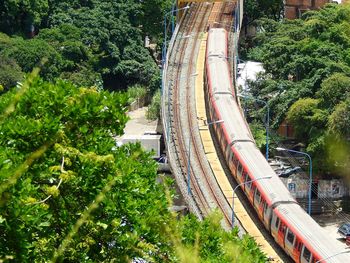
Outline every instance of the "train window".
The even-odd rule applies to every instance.
[[[307,262],[310,262],[311,257],[311,253],[305,246],[304,248],[303,255],[302,255],[305,260],[307,260]]]
[[[247,173],[245,173],[246,177],[245,175],[244,181],[246,184],[246,188],[251,189],[252,185],[252,182],[248,182],[252,180],[251,179]]]
[[[226,157],[229,161],[231,159],[231,155],[232,153],[230,145],[228,144],[226,148]]]
[[[248,189],[251,189],[252,188],[252,182],[246,183],[246,186]],[[247,179],[249,179],[250,180],[249,176],[247,176]],[[248,181],[247,181],[248,182]]]
[[[236,159],[233,153],[233,151],[231,155],[231,160],[229,164],[230,164],[230,169],[232,172],[236,170]]]
[[[243,170],[242,173],[242,182],[246,182],[247,173]]]
[[[288,230],[287,237],[287,241],[291,244],[293,244],[295,236],[290,230],[289,228]]]
[[[278,228],[279,226],[280,220],[281,219],[277,218],[275,223],[275,227]]]
[[[242,172],[243,168],[241,164],[242,163],[238,163],[237,172],[237,176],[240,177],[242,176]]]
[[[255,196],[255,201],[258,203],[260,203],[261,199],[261,197],[260,193],[258,189],[256,189]]]
[[[237,167],[239,163],[239,162],[238,158],[235,158],[235,164],[234,162],[235,166],[236,167]]]

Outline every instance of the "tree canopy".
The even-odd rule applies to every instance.
[[[252,85],[252,93],[263,98],[268,97],[273,117],[273,123],[276,127],[287,118],[295,127],[297,139],[306,143],[308,152],[312,153],[318,171],[326,173],[334,171],[336,166],[349,162],[347,158],[342,160],[340,164],[333,161],[329,162],[324,160],[332,160],[328,150],[330,142],[330,138],[334,137],[344,145],[348,145],[349,136],[346,130],[349,124],[345,116],[349,114],[347,104],[350,95],[350,62],[349,58],[350,50],[350,9],[349,5],[328,4],[319,11],[312,11],[305,13],[301,19],[278,22],[271,20],[261,20],[260,24],[264,30],[254,39],[256,46],[249,51],[249,58],[263,62],[266,72],[257,82]],[[346,147],[346,151],[350,153],[350,148]]]
[[[39,1],[25,0],[19,1],[5,0],[0,3],[0,31],[12,36],[11,38],[0,37],[0,53],[14,60],[21,67],[24,72],[29,72],[44,58],[49,60],[42,72],[42,77],[47,80],[53,80],[58,77],[69,80],[78,85],[107,87],[113,90],[122,89],[135,84],[146,86],[152,92],[160,87],[160,75],[155,53],[144,46],[144,38],[147,34],[156,43],[161,43],[163,17],[166,11],[170,10],[172,0],[163,1],[155,0],[144,1],[132,0],[98,0],[53,1],[43,0]],[[27,39],[29,27],[32,32],[31,38],[35,35],[34,39]],[[8,83],[1,83],[3,87]]]

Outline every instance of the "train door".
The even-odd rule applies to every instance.
[[[255,188],[254,201],[254,205],[256,209],[258,212],[259,217],[262,218],[262,212],[261,214],[262,209],[260,209],[261,201],[261,195],[259,190],[257,189],[259,188]]]
[[[218,127],[217,128],[218,140],[221,146],[222,151],[225,155],[226,142],[225,133],[224,135],[223,127],[220,125],[214,125]]]
[[[236,175],[236,172],[238,163],[238,159],[236,157],[233,153],[233,151],[232,154],[231,161],[229,163],[229,169],[230,169],[232,176],[233,174],[235,178]],[[230,150],[232,151],[232,149]]]
[[[237,178],[238,183],[242,183],[243,181],[243,177],[242,179],[243,175],[243,167],[241,163],[239,162],[238,161],[236,176],[236,180]]]
[[[292,258],[293,258],[295,262],[300,262],[300,257],[302,245],[302,243],[296,236],[296,239],[294,245],[293,255]]]
[[[285,239],[285,250],[287,254],[294,258],[294,247],[296,240],[296,235],[288,228],[286,232]]]
[[[311,263],[312,261],[312,255],[309,249],[304,246],[303,245],[302,250],[300,260],[301,263]]]
[[[285,239],[286,225],[281,219],[279,225],[279,226],[277,234],[277,240],[276,240],[279,245],[284,248],[285,246],[285,241],[284,243]]]
[[[252,187],[252,182],[249,182],[252,180],[248,174],[247,173],[243,173],[245,174],[244,183],[245,181],[244,187],[244,191],[245,191],[247,196],[251,203],[252,205],[253,203],[252,197],[251,193]]]
[[[276,213],[273,212],[272,214],[271,227],[270,225],[271,233],[271,234],[276,241],[278,240],[278,231],[280,223],[280,219],[277,217]]]
[[[271,217],[272,211],[272,210],[268,205],[265,200],[262,201],[263,211],[263,222],[266,228],[266,229],[270,230]]]
[[[248,197],[252,205],[253,205],[254,201],[254,194],[256,187],[254,183],[248,183],[246,184],[247,188],[246,187],[247,191]]]
[[[228,162],[230,162],[231,159],[233,154],[230,144],[227,144],[225,152],[225,157]]]

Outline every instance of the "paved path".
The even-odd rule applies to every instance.
[[[127,114],[130,118],[130,119],[127,123],[125,128],[124,129],[124,135],[132,135],[139,136],[143,135],[145,131],[152,131],[152,132],[156,131],[158,120],[152,121],[150,121],[146,119],[146,115],[147,107],[143,107],[133,111],[127,113]]]

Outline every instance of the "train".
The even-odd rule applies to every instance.
[[[216,138],[231,174],[241,187],[262,223],[279,245],[295,262],[302,263],[330,262],[335,263],[341,263],[350,262],[350,254],[346,254],[344,246],[340,241],[331,238],[303,209],[293,197],[269,164],[256,145],[251,132],[242,112],[232,81],[228,59],[228,32],[222,28],[211,28],[208,32],[205,65],[205,87],[208,110],[212,122],[220,120],[220,122],[214,123],[213,127]]]

